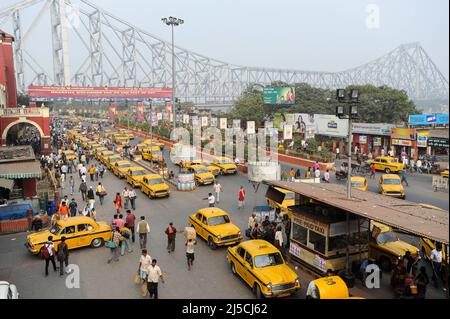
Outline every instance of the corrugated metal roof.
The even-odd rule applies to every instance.
[[[28,162],[4,163],[0,164],[0,178],[12,179],[31,178],[40,178],[42,173],[39,161],[30,161]]]
[[[405,231],[413,234],[449,244],[449,212],[447,211],[424,207],[419,204],[374,193],[361,191],[356,189],[352,189],[352,200],[346,199],[346,187],[341,185],[331,184],[311,184],[291,182],[273,181],[264,181],[263,183],[284,188],[327,205],[330,205],[352,213]]]

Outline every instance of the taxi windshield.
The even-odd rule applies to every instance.
[[[399,179],[384,179],[383,182],[383,184],[392,185],[399,185],[401,184]]]
[[[220,158],[222,159],[218,159],[218,162],[221,164],[233,164],[231,161],[225,158]]]
[[[139,175],[143,175],[148,173],[144,170],[140,170],[138,171],[133,171],[132,174],[134,176]]]
[[[54,235],[60,234],[59,233],[61,229],[61,227],[57,224],[55,224],[50,230],[50,232]]]
[[[394,242],[398,240],[398,239],[395,233],[391,232],[383,232],[379,234],[377,238],[377,243],[382,244],[388,243],[390,242]]]
[[[255,256],[254,260],[256,269],[257,268],[264,268],[264,267],[280,265],[284,263],[280,253],[273,253],[269,254],[266,254]]]
[[[164,184],[162,183],[164,183],[163,179],[159,178],[155,179],[148,180],[148,182],[146,182],[150,185]]]
[[[119,164],[118,167],[122,168],[126,167],[130,167],[132,165],[129,163],[122,163],[124,164]]]
[[[391,159],[390,162],[393,163],[398,163],[398,159]]]
[[[362,187],[364,186],[364,182],[360,181],[353,181],[352,183],[352,187]]]
[[[206,173],[208,172],[207,169],[203,168],[196,168],[194,169],[196,173]]]
[[[209,226],[215,226],[223,224],[230,223],[230,220],[228,216],[227,215],[223,215],[221,216],[217,216],[209,218],[207,222]]]
[[[110,159],[110,162],[116,162],[121,160],[121,158],[119,157],[114,157]]]

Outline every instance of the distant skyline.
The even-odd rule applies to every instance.
[[[449,0],[435,0],[431,1],[417,0],[370,0],[339,0],[292,1],[286,0],[168,0],[162,1],[126,0],[90,0],[95,4],[117,16],[161,38],[170,41],[170,29],[161,22],[161,18],[172,15],[184,19],[185,23],[176,29],[175,38],[177,45],[212,58],[239,65],[277,68],[336,72],[364,64],[385,54],[402,44],[414,42],[419,42],[446,78],[449,79]],[[374,4],[379,10],[379,22],[370,19],[371,13],[367,12]],[[21,19],[27,23],[37,15],[40,5],[29,10],[29,19]],[[27,46],[39,46],[39,37],[33,37]],[[50,34],[50,21],[42,21],[39,30],[45,27]],[[13,0],[2,0],[2,8],[17,2]],[[71,47],[71,55],[77,55],[77,47]],[[12,33],[11,29],[4,30]]]

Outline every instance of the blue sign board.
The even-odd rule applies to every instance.
[[[415,115],[410,115],[409,118],[409,125],[412,126],[417,126],[436,125],[448,125],[449,123],[449,115],[447,114],[417,114]]]

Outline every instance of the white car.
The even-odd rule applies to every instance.
[[[0,281],[0,300],[3,299],[19,299],[19,294],[16,286],[5,281]]]

